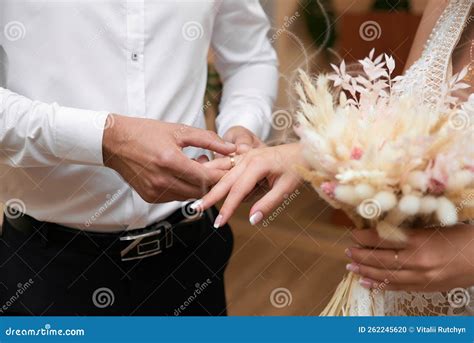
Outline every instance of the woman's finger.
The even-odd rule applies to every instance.
[[[265,217],[269,216],[272,210],[276,208],[280,205],[286,200],[290,200],[286,198],[289,194],[294,192],[299,183],[297,179],[285,175],[280,178],[276,179],[270,191],[252,206],[250,213],[249,221],[252,225],[256,225]]]
[[[265,177],[268,171],[260,166],[252,165],[245,169],[245,177],[238,179],[236,183],[232,187],[228,194],[224,203],[220,210],[221,220],[220,225],[224,225],[230,218],[238,207],[249,194],[253,191],[255,187],[261,179]]]
[[[230,171],[205,195],[202,198],[191,205],[191,208],[196,209],[205,210],[216,204],[216,203],[222,199],[227,195],[234,184],[240,177],[245,170],[246,169],[244,163],[235,167]]]
[[[366,247],[381,249],[390,249],[399,250],[407,247],[408,244],[405,242],[399,242],[391,241],[380,238],[376,230],[374,229],[357,229],[351,231],[352,239],[355,243],[361,246]]]
[[[420,279],[417,271],[407,270],[403,269],[399,270],[391,270],[378,268],[354,263],[351,263],[346,266],[347,270],[366,278],[382,282],[403,284],[407,283],[409,284],[413,284]]]
[[[356,263],[379,268],[383,268],[392,270],[407,269],[414,269],[408,254],[405,250],[379,249],[368,249],[353,247],[346,249],[346,255]]]
[[[413,283],[401,283],[391,282],[387,280],[373,280],[368,278],[362,277],[359,281],[360,285],[368,289],[376,290],[381,291],[424,291],[426,292],[427,290],[424,285],[420,284]]]

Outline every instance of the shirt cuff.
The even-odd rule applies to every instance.
[[[255,108],[251,108],[245,106],[241,107],[235,107],[229,112],[225,111],[220,113],[216,118],[217,133],[222,137],[231,127],[238,126],[242,126],[249,130],[263,141],[268,138],[271,128],[271,120],[266,118],[266,116],[261,113],[256,113]]]
[[[95,165],[103,165],[102,146],[103,136],[106,120],[109,114],[107,111],[93,111],[57,106],[55,120],[55,140],[58,157],[68,161],[82,164]]]

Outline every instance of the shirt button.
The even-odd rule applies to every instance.
[[[138,61],[138,53],[134,52],[131,54],[131,57],[132,61]]]

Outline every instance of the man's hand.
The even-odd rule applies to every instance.
[[[218,182],[226,171],[207,168],[202,164],[189,158],[182,152],[182,148],[192,146],[207,149],[225,155],[235,152],[235,145],[224,141],[213,132],[180,124],[166,123],[155,120],[127,117],[114,114],[109,114],[103,138],[103,155],[104,165],[115,170],[137,191],[144,200],[150,203],[157,203],[194,198],[199,198],[208,191],[208,187]]]
[[[234,143],[237,147],[236,154],[242,154],[247,152],[254,148],[260,148],[266,145],[254,134],[249,130],[244,127],[240,126],[231,127],[224,135],[223,138],[226,142]]]

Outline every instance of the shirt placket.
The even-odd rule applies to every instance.
[[[144,0],[126,0],[126,7],[127,31],[127,87],[128,109],[131,116],[146,117],[144,55],[145,25],[145,11]],[[131,227],[142,227],[146,225],[149,206],[143,201],[136,191],[132,191],[134,216],[135,220]]]

